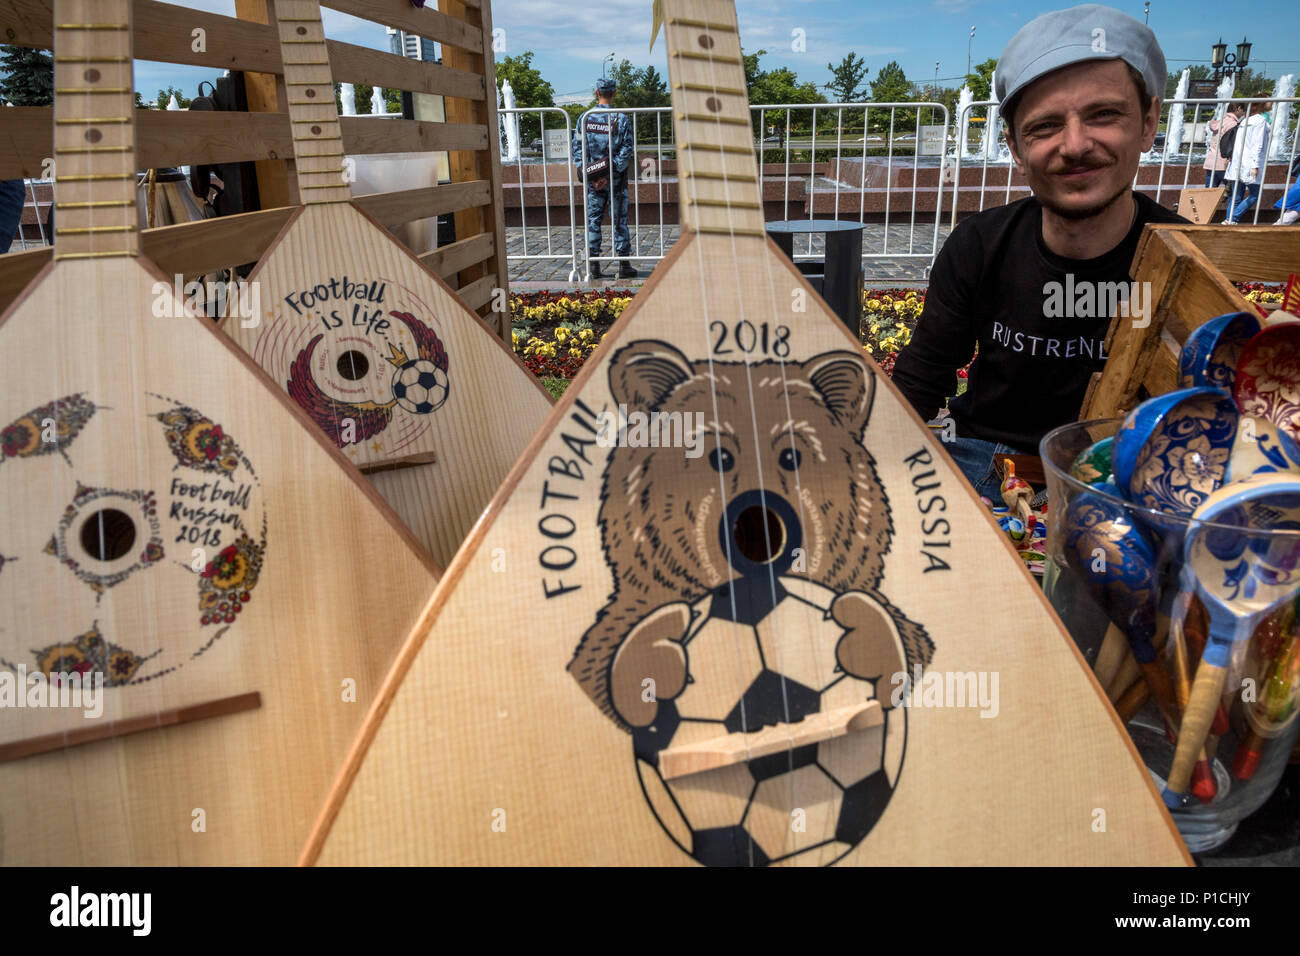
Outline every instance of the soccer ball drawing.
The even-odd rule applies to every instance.
[[[734,620],[727,588],[692,605],[692,624],[684,643],[689,661],[689,683],[677,699],[662,702],[653,725],[633,731],[637,770],[646,799],[659,823],[680,848],[705,865],[826,865],[845,855],[869,832],[885,809],[901,769],[906,732],[906,709],[887,710],[882,726],[742,763],[717,771],[665,780],[657,768],[658,754],[666,748],[783,723],[796,723],[810,715],[876,699],[873,683],[844,674],[836,665],[835,647],[846,631],[828,614],[835,592],[795,575],[775,579],[776,604],[757,621]]]
[[[449,385],[446,373],[432,362],[424,359],[418,359],[405,364],[394,372],[391,385],[393,396],[399,407],[415,414],[428,414],[442,406],[448,397]]]

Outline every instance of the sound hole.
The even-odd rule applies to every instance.
[[[751,506],[740,513],[733,527],[733,539],[738,552],[753,563],[766,563],[772,561],[784,551],[785,529],[780,519],[772,510],[758,506]]]
[[[705,49],[711,49],[714,45],[714,41],[712,37],[706,34],[701,34],[698,38],[699,45]]]
[[[718,112],[722,109],[721,102],[716,97],[710,96],[706,101],[706,107],[712,112]]]
[[[356,350],[349,350],[341,355],[337,360],[336,367],[340,376],[351,381],[362,379],[369,372],[369,360],[365,354]]]
[[[114,561],[126,554],[131,550],[136,538],[136,531],[134,523],[131,518],[120,510],[110,508],[99,511],[83,524],[80,537],[82,546],[91,557],[101,561]]]

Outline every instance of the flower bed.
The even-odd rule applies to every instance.
[[[601,289],[576,292],[537,292],[513,296],[510,300],[513,350],[530,370],[542,379],[572,379],[635,295],[632,290]],[[887,375],[892,373],[897,353],[909,343],[924,306],[925,289],[890,289],[863,290],[862,347]],[[1244,282],[1235,285],[1248,300],[1259,303],[1280,302],[1285,288],[1275,284]],[[959,378],[966,379],[967,369],[958,372]]]
[[[571,379],[632,299],[632,291],[611,289],[570,293],[540,292],[513,296],[510,301],[512,325],[512,346],[525,365],[538,377]],[[885,289],[865,291],[863,297],[862,345],[887,374],[891,372],[897,352],[908,344],[924,303],[924,290]]]

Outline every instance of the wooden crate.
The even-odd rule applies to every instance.
[[[1104,370],[1093,376],[1081,410],[1080,420],[1123,416],[1147,396],[1163,394],[1178,387],[1178,358],[1183,344],[1192,331],[1214,316],[1256,308],[1235,289],[1233,281],[1285,283],[1290,273],[1300,272],[1300,229],[1268,225],[1208,226],[1166,224],[1146,226],[1129,273],[1135,281],[1151,283],[1148,301],[1154,305],[1147,325],[1119,312],[1114,316],[1106,340],[1108,358]]]
[[[440,10],[415,8],[408,0],[323,0],[322,5],[375,23],[376,32],[386,25],[442,43],[444,63],[433,64],[334,40],[327,41],[333,80],[444,96],[446,122],[341,117],[344,148],[349,155],[448,150],[452,183],[358,197],[359,204],[387,227],[452,212],[458,241],[438,250],[413,250],[504,338],[508,333],[508,314],[491,312],[494,288],[508,289],[490,0],[441,0]],[[245,71],[250,112],[138,111],[137,148],[141,168],[255,161],[262,210],[143,231],[141,248],[166,272],[192,278],[261,257],[299,201],[277,35],[269,20],[267,0],[236,0],[237,17],[228,17],[152,0],[134,0],[134,54],[137,59],[211,67],[214,79],[222,70]],[[52,107],[4,109],[5,136],[0,139],[0,179],[42,177],[46,158],[53,155]],[[51,49],[53,0],[8,0],[0,6],[0,35],[8,44]],[[0,311],[7,307],[52,256],[50,248],[0,255]],[[204,30],[204,49],[195,51],[194,30]]]

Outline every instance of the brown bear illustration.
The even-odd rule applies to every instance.
[[[874,378],[861,354],[845,350],[826,352],[802,362],[693,362],[665,341],[640,340],[623,347],[610,362],[612,398],[631,412],[680,414],[690,422],[703,412],[702,453],[692,459],[679,447],[615,447],[603,475],[600,517],[603,547],[615,578],[613,593],[581,640],[567,669],[602,710],[627,731],[652,724],[660,701],[678,697],[688,681],[688,653],[682,642],[692,624],[691,604],[713,591],[732,588],[733,599],[759,594],[772,573],[784,573],[794,562],[796,544],[804,565],[794,572],[837,593],[830,614],[847,631],[836,647],[836,662],[851,676],[873,681],[929,664],[934,647],[923,627],[907,618],[878,591],[893,530],[888,501],[863,438],[874,396]],[[753,561],[754,513],[767,549]],[[643,695],[644,679],[653,679],[654,695]],[[762,586],[745,590],[741,585],[748,579]],[[876,693],[887,707],[889,693]]]

